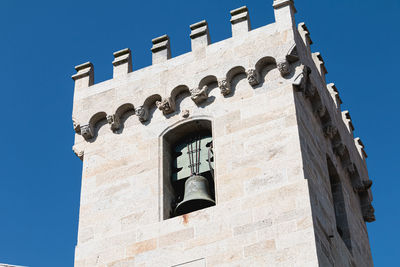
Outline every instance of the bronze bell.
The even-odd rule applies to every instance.
[[[215,204],[215,201],[211,198],[209,189],[209,185],[208,181],[204,176],[195,175],[188,178],[185,183],[184,197],[183,201],[178,204],[175,210],[175,213],[177,216],[201,209],[216,205]]]

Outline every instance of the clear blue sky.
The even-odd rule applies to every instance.
[[[80,192],[81,162],[72,152],[73,132],[71,117],[72,110],[73,82],[70,77],[74,72],[74,66],[87,61],[94,62],[96,82],[112,78],[112,52],[128,47],[132,49],[134,69],[145,67],[151,63],[151,39],[166,33],[170,35],[173,56],[190,51],[189,25],[204,19],[208,20],[212,42],[230,38],[229,11],[243,5],[248,5],[253,29],[273,22],[272,0],[240,0],[110,1],[39,1],[0,0],[0,46],[1,56],[0,73],[1,102],[0,109],[2,117],[0,136],[3,151],[0,155],[0,262],[38,267],[73,266],[74,248],[76,243]],[[354,123],[356,136],[360,136],[366,146],[370,178],[374,181],[373,190],[377,221],[368,225],[375,266],[397,266],[400,252],[398,223],[400,218],[399,197],[400,180],[399,169],[399,102],[400,96],[398,74],[400,31],[400,0],[306,0],[296,0],[297,22],[306,22],[314,42],[313,51],[321,51],[329,73],[326,80],[336,83],[343,101],[343,109],[349,109]]]

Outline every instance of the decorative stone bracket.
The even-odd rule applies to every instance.
[[[107,121],[110,126],[110,129],[113,131],[115,131],[119,129],[120,127],[120,118],[116,115],[108,115],[107,117]]]
[[[167,97],[169,98],[165,98],[160,101],[156,101],[156,105],[158,109],[162,111],[164,115],[170,114],[171,113],[175,111],[175,105],[174,101],[172,97]]]
[[[354,165],[355,164],[350,162],[345,168],[351,175],[356,173],[356,169]]]
[[[325,115],[327,111],[326,112],[326,107],[320,102],[319,102],[315,104],[314,109],[314,114],[319,117],[321,118]]]
[[[329,123],[324,126],[323,125],[323,129],[324,135],[330,139],[334,139],[333,138],[336,134],[338,130],[336,126],[335,126],[331,123]]]
[[[333,150],[335,154],[341,157],[344,155],[345,149],[345,145],[341,142],[337,142],[337,143],[333,145]]]
[[[146,107],[145,106],[141,106],[135,109],[135,114],[138,118],[140,122],[144,122],[148,120],[148,111]]]
[[[229,82],[225,79],[220,79],[222,80],[218,80],[218,86],[220,89],[221,94],[224,96],[228,95],[231,91],[231,87],[230,82]]]
[[[301,72],[296,76],[295,77],[292,83],[295,88],[299,91],[305,92],[307,87],[308,87],[309,81],[309,76],[311,72],[311,70],[308,66],[304,65],[301,65],[300,68],[301,68]]]
[[[86,139],[84,140],[88,140],[94,137],[93,132],[92,126],[89,124],[81,126],[81,135]]]
[[[293,44],[292,46],[286,54],[285,56],[276,60],[277,67],[280,72],[282,77],[284,77],[291,73],[291,71],[290,64],[295,62],[299,60],[296,44]]]
[[[374,222],[376,219],[374,213],[375,211],[371,203],[367,203],[369,204],[364,205],[361,207],[363,216],[363,219],[367,222]]]
[[[360,181],[355,185],[353,187],[354,192],[360,193],[368,191],[371,187],[373,183],[372,180],[363,180],[365,181]]]
[[[199,104],[204,101],[208,98],[208,87],[209,86],[205,85],[200,89],[201,88],[194,88],[189,90],[191,94],[191,99],[197,104]]]
[[[287,76],[290,72],[290,64],[286,59],[286,58],[282,59],[281,59],[277,61],[277,67],[283,77]]]
[[[309,86],[306,86],[304,93],[306,98],[311,98],[315,95],[316,91],[316,87],[314,85],[310,84]]]
[[[260,82],[259,76],[257,71],[254,69],[249,69],[246,71],[247,79],[248,81],[251,86],[255,86],[259,84]]]

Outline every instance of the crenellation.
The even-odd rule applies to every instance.
[[[75,67],[75,69],[77,72],[76,74],[72,75],[72,78],[75,82],[75,90],[77,90],[81,88],[85,88],[93,85],[94,83],[94,68],[92,63],[91,62],[87,62],[82,64]]]
[[[364,160],[368,157],[367,153],[365,151],[365,147],[363,143],[359,137],[358,137],[354,139],[355,144],[359,153],[361,158]]]
[[[309,54],[311,54],[311,46],[313,43],[313,42],[310,36],[310,33],[305,23],[303,22],[302,22],[298,24],[298,31],[300,35],[301,36]]]
[[[351,118],[350,113],[347,109],[346,111],[342,111],[342,118],[350,134],[353,136],[353,132],[355,129],[352,122]]]
[[[326,83],[326,79],[325,76],[328,72],[325,66],[325,63],[322,57],[320,52],[316,52],[312,54],[312,57],[320,75],[324,82],[325,83]]]
[[[152,40],[153,46],[151,49],[152,53],[152,60],[153,64],[156,64],[164,62],[171,58],[170,42],[169,37],[168,35],[163,35]]]
[[[342,113],[340,110],[340,105],[342,102],[339,96],[338,91],[334,84],[329,84],[326,88],[329,93],[334,104],[333,112],[325,113],[331,109],[329,104],[327,107],[320,102],[325,96],[325,87],[323,83],[323,89],[315,93],[306,93],[305,95],[310,101],[314,112],[319,110],[328,108],[324,113],[329,115],[320,116],[323,127],[323,134],[331,140],[333,152],[337,155],[343,169],[351,179],[353,184],[357,187],[357,184],[365,180],[365,174],[366,170],[365,161],[362,161],[363,157],[355,156],[356,150],[360,150],[359,155],[363,154],[360,148],[354,149],[355,148],[353,140],[353,131],[354,129],[349,112],[346,111]],[[371,196],[369,190],[366,195],[359,195],[361,205],[360,209],[366,222],[371,222],[375,220],[373,213],[373,208],[371,205]],[[322,78],[324,84],[325,82],[324,77],[323,77],[326,72],[322,58],[319,53],[314,53],[312,57],[317,66],[321,67],[317,70]],[[311,76],[311,84],[316,88],[320,88],[320,83],[315,80]],[[300,88],[299,86],[300,82],[295,80],[294,85]],[[322,97],[321,99],[319,93],[321,93]],[[361,170],[362,176],[359,175]]]
[[[273,4],[275,19],[276,23],[277,23],[280,30],[290,29],[294,29],[295,27],[295,18],[294,16],[297,11],[294,5],[294,4],[293,0],[274,0]]]
[[[211,42],[209,33],[208,24],[206,20],[201,21],[194,24],[190,25],[191,32],[190,36],[191,40],[191,45],[192,51],[194,51],[200,48],[208,46]]]
[[[125,76],[129,73],[132,72],[132,61],[131,50],[128,48],[124,48],[126,49],[123,49],[113,53],[114,57],[114,61],[112,62],[113,66],[113,78],[116,78]]]
[[[350,115],[339,110],[341,102],[335,85],[325,85],[323,59],[308,51],[311,42],[307,28],[303,22],[296,28],[294,22],[295,7],[292,0],[274,0],[275,22],[252,31],[246,6],[231,11],[232,37],[211,45],[207,21],[201,21],[190,26],[192,47],[192,52],[171,58],[169,37],[165,35],[152,40],[153,65],[133,72],[131,68],[131,53],[129,48],[114,52],[114,78],[94,85],[89,81],[94,69],[90,62],[77,67],[73,117],[75,136],[74,152],[83,162],[81,204],[75,266],[206,266],[222,265],[237,266],[321,266],[325,264],[373,266],[365,223],[375,220],[372,204],[371,183],[366,166],[364,146],[359,138],[354,139],[349,132]],[[209,181],[213,185],[215,206],[173,217],[175,208],[184,196],[175,195],[177,188],[170,175],[177,168],[170,162],[176,155],[175,144],[195,133],[209,130],[212,138],[207,155],[213,171]],[[338,183],[341,187],[343,196],[338,206]],[[83,86],[77,84],[80,79],[84,80]],[[338,226],[346,226],[344,233]]]
[[[342,100],[341,99],[339,95],[339,92],[334,83],[329,83],[327,86],[327,88],[335,104],[337,110],[340,111],[341,109]]]
[[[230,21],[232,26],[232,36],[234,37],[239,36],[250,31],[251,31],[251,27],[248,10],[246,6],[242,6],[242,7],[230,11],[231,17]]]

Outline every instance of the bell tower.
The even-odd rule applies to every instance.
[[[339,91],[333,83],[327,83],[325,63],[320,53],[312,51],[310,34],[304,22],[296,25],[294,17],[296,10],[292,0],[274,0],[275,22],[252,30],[248,8],[242,7],[231,11],[232,38],[211,44],[207,21],[201,21],[190,26],[191,52],[171,58],[169,37],[165,35],[152,40],[152,66],[134,71],[130,48],[114,52],[113,79],[95,84],[93,65],[89,62],[76,66],[73,114],[75,137],[74,152],[83,162],[78,238],[75,253],[75,267],[151,266],[373,266],[366,224],[375,220],[364,146],[360,138],[353,136],[354,127],[349,111],[342,111]]]

